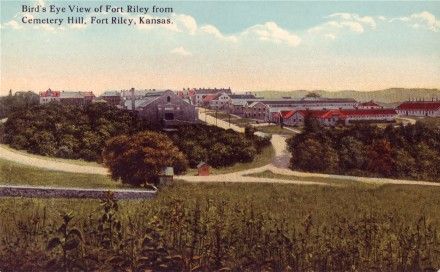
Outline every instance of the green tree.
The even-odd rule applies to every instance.
[[[310,113],[306,113],[305,117],[304,118],[304,129],[305,133],[313,133],[317,132],[321,130],[321,126],[319,122],[316,118],[312,117]]]
[[[403,149],[397,149],[393,155],[394,159],[394,166],[393,168],[395,173],[393,174],[397,177],[411,177],[416,178],[417,176],[417,164],[415,158],[412,157],[410,153]]]
[[[366,157],[365,151],[363,143],[353,137],[349,136],[341,139],[339,151],[339,164],[342,171],[344,170],[361,169],[365,163]]]
[[[331,171],[337,169],[338,162],[338,158],[337,153],[329,144],[325,143],[320,143],[317,139],[309,138],[302,142],[294,149],[291,160],[291,168],[295,169],[297,168],[308,171]]]
[[[367,154],[368,158],[367,167],[369,171],[380,174],[383,176],[388,177],[392,175],[393,162],[392,155],[392,149],[389,141],[384,139],[380,139],[373,142],[368,148]]]
[[[184,154],[180,152],[170,139],[165,134],[149,131],[135,134],[131,136],[123,135],[115,137],[107,141],[103,153],[103,159],[105,164],[110,170],[113,179],[120,180],[125,183],[137,186],[144,185],[148,183],[157,184],[159,175],[163,168],[170,166],[174,167],[176,173],[179,174],[186,170],[187,166],[187,160]]]

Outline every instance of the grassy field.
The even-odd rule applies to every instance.
[[[267,126],[260,126],[256,127],[257,130],[266,133],[271,134],[290,135],[296,135],[296,133],[290,130],[283,128],[282,128],[278,125],[269,125]]]
[[[122,227],[115,227],[111,233],[100,227],[103,221],[109,218],[98,200],[0,198],[0,217],[7,220],[0,220],[0,271],[57,270],[73,269],[80,264],[86,270],[139,270],[143,265],[155,271],[160,267],[173,271],[210,271],[226,268],[238,271],[283,271],[291,269],[295,271],[415,271],[440,267],[440,197],[440,188],[390,185],[374,187],[351,186],[345,187],[302,186],[282,184],[199,184],[177,183],[161,190],[157,198],[150,201],[119,201],[117,210],[109,207],[113,220]],[[82,235],[81,250],[75,251],[74,242],[64,255],[62,249],[46,250],[47,243],[52,237],[61,235],[55,231],[64,221],[59,215],[70,211],[75,214],[67,229],[77,228]],[[107,234],[112,239],[110,244],[106,242]]]
[[[354,180],[346,179],[335,178],[319,177],[315,177],[299,176],[289,175],[277,174],[268,170],[261,172],[247,175],[245,176],[265,178],[280,179],[290,180],[297,181],[309,181],[327,183],[331,185],[342,186],[347,187],[345,186],[367,187],[371,188],[372,187],[382,186],[378,184],[376,184],[359,182]]]
[[[55,171],[51,171],[43,169],[28,166],[0,159],[0,184],[19,185],[47,186],[64,187],[98,188],[115,188],[122,187],[121,183],[113,181],[110,177],[101,175],[83,174],[79,174]]]
[[[273,147],[272,146],[268,146],[264,148],[260,154],[256,155],[253,161],[248,163],[237,163],[234,165],[229,167],[217,168],[211,168],[210,174],[214,175],[217,174],[222,174],[235,172],[260,167],[271,163],[275,155],[275,151]],[[197,173],[197,169],[188,169],[187,173],[185,174],[190,175],[196,175]]]
[[[256,124],[256,121],[252,119],[248,118],[237,117],[232,115],[229,117],[230,116],[226,113],[219,111],[217,111],[217,117],[216,115],[215,111],[211,111],[209,110],[208,109],[207,114],[213,117],[216,117],[221,120],[234,124],[240,127],[244,127],[247,125],[252,124]]]
[[[0,184],[19,185],[44,186],[67,187],[94,188],[122,188],[127,187],[127,185],[123,185],[119,182],[115,182],[108,176],[88,174],[79,174],[56,171],[51,171],[39,168],[28,166],[5,160],[0,159]],[[272,146],[269,146],[263,149],[262,153],[257,155],[252,163],[238,163],[230,167],[226,167],[217,169],[213,168],[211,170],[211,174],[221,174],[234,172],[263,166],[270,163],[274,155],[274,150]],[[197,169],[188,169],[186,175],[197,175]]]

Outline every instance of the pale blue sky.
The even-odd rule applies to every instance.
[[[41,91],[46,88],[92,90],[98,93],[108,89],[144,88],[231,87],[238,90],[291,89],[326,89],[330,90],[347,89],[369,90],[391,87],[440,87],[440,2],[410,1],[406,2],[388,1],[277,2],[221,1],[200,2],[188,1],[171,2],[121,1],[109,2],[114,6],[138,5],[172,7],[175,13],[161,16],[173,18],[174,24],[167,27],[156,27],[105,25],[85,25],[79,28],[68,25],[43,27],[21,24],[21,17],[29,15],[21,13],[21,4],[65,6],[69,4],[93,7],[109,3],[102,1],[1,1],[1,94],[5,94],[9,89]],[[65,18],[72,14],[52,15],[45,13],[33,13],[34,18],[57,17]],[[100,14],[101,18],[116,16],[137,19],[137,14]],[[88,19],[93,15],[83,14]]]

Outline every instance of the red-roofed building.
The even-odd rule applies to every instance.
[[[393,109],[347,109],[345,110],[309,110],[287,111],[280,112],[283,122],[286,125],[296,126],[303,125],[306,116],[317,119],[321,125],[328,126],[334,126],[340,124],[348,125],[355,123],[387,123],[394,122],[397,115],[397,112]]]
[[[202,106],[207,107],[209,107],[211,101],[217,98],[220,94],[218,93],[214,94],[207,94],[207,95],[203,97],[202,102]]]
[[[53,101],[60,101],[60,92],[58,91],[52,91],[49,87],[49,89],[43,92],[40,92],[39,97],[40,95],[40,101],[39,99],[40,104],[44,104],[49,103]]]
[[[346,116],[339,110],[299,110],[295,111],[282,111],[281,114],[282,120],[285,125],[295,126],[299,126],[304,124],[304,119],[308,116],[318,120],[320,124],[327,126],[333,126],[337,124],[344,124]]]
[[[75,105],[85,105],[91,103],[95,99],[95,95],[90,91],[86,92],[76,91],[53,91],[50,89],[44,92],[40,92],[40,104],[44,104],[52,102],[59,102],[64,104]]]
[[[423,116],[436,117],[440,117],[440,101],[408,101],[399,105],[396,109],[396,110],[399,115],[408,116]]]
[[[343,110],[340,111],[346,116],[345,120],[345,124],[362,123],[391,123],[395,122],[395,118],[397,117],[397,112],[393,109],[385,109],[382,108],[378,109],[363,109]]]

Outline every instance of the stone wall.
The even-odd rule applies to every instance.
[[[116,199],[148,199],[152,198],[156,195],[156,191],[151,190],[129,189],[93,189],[71,188],[42,187],[12,186],[0,185],[0,197],[20,197],[43,198],[84,198],[99,199],[104,198],[109,191],[113,192]]]

